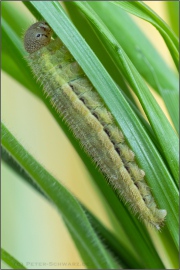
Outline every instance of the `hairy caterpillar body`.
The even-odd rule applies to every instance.
[[[57,110],[61,117],[63,117],[74,134],[78,138],[88,154],[91,156],[111,185],[115,188],[122,199],[126,202],[128,202],[134,213],[138,213],[140,218],[145,222],[154,226],[155,228],[160,229],[166,215],[166,210],[158,209],[150,190],[144,179],[145,173],[140,169],[136,163],[134,154],[129,147],[126,142],[123,134],[115,122],[112,115],[107,109],[101,98],[81,68],[68,50],[58,38],[54,40],[51,39],[52,31],[46,22],[42,21],[34,24],[26,31],[24,38],[24,47],[30,54],[28,60],[30,66],[34,74],[44,87],[44,91],[50,98],[52,104]]]

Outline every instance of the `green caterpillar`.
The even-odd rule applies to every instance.
[[[81,143],[86,151],[93,159],[108,180],[111,186],[115,188],[122,199],[126,202],[128,202],[134,213],[138,213],[139,217],[145,222],[152,225],[158,230],[162,224],[167,213],[167,211],[158,209],[150,190],[144,179],[145,173],[140,169],[136,163],[134,154],[129,147],[126,142],[123,134],[115,122],[112,115],[107,109],[103,101],[81,68],[68,50],[59,39],[52,40],[52,30],[46,22],[41,21],[32,25],[26,32],[24,38],[24,46],[27,52],[29,52],[28,62],[33,72],[37,78],[43,85],[45,94],[49,96],[52,104],[57,110],[61,117],[63,117],[67,124]]]

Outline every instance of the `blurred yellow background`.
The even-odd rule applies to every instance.
[[[31,188],[23,182],[21,178],[17,176],[2,162],[2,247],[30,269],[84,269],[85,267],[67,230],[57,211]],[[2,121],[30,153],[50,172],[58,179],[90,209],[105,223],[108,228],[111,228],[111,222],[108,218],[102,204],[103,198],[91,180],[87,171],[79,157],[44,105],[34,96],[27,91],[18,83],[2,71]],[[162,56],[169,64],[174,69],[173,63],[165,44],[157,30],[148,23],[135,18],[136,22],[144,31]],[[145,2],[167,22],[164,6],[164,1],[149,1]],[[19,2],[12,3],[22,9],[22,12],[27,12],[27,16],[30,16],[23,4]],[[71,263],[77,263],[78,265],[72,267]],[[48,264],[52,261],[52,267]],[[29,19],[33,22],[33,17]]]

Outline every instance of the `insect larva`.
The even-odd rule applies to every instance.
[[[107,109],[103,101],[95,89],[69,51],[59,39],[51,40],[52,30],[46,22],[42,21],[34,24],[26,31],[24,38],[24,47],[30,54],[28,60],[30,67],[37,78],[43,85],[45,94],[49,96],[52,104],[67,123],[75,135],[80,141],[87,152],[93,159],[103,173],[124,201],[128,202],[133,211],[139,214],[143,221],[148,223],[159,229],[163,222],[167,211],[158,209],[144,178],[145,174],[143,170],[140,169],[136,163],[134,154],[127,144],[123,134],[115,122],[112,115]]]

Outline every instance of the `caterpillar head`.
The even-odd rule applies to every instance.
[[[52,30],[48,24],[44,21],[40,21],[40,22],[35,23],[29,27],[24,36],[24,46],[26,50],[28,53],[32,53],[49,44],[51,40],[52,34],[53,33]]]

